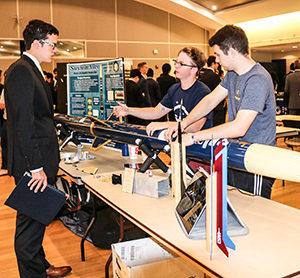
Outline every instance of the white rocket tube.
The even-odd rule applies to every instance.
[[[266,145],[258,144],[251,144],[248,148],[245,154],[244,162],[246,170],[253,173],[275,178],[285,180],[300,182],[300,153],[298,152],[276,147]]]

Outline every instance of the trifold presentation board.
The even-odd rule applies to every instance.
[[[117,105],[117,101],[124,101],[124,58],[117,58],[115,59],[89,62],[73,63],[67,64],[67,99],[68,107],[67,114],[73,116],[93,116],[102,119],[107,119],[112,112],[113,106]]]

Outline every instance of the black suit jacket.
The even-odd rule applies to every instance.
[[[208,69],[204,68],[200,73],[199,80],[201,81],[209,87],[212,92],[220,83],[221,81],[221,79],[218,74],[217,74],[210,69]],[[214,110],[214,112],[222,110],[224,110],[225,100],[224,100],[216,106]]]
[[[199,78],[200,82],[201,81],[209,87],[212,92],[217,86],[218,86],[221,81],[221,79],[218,74],[214,73],[211,69],[206,69],[206,68],[202,70],[201,70]]]
[[[53,105],[51,92],[42,75],[32,60],[24,54],[21,58],[11,65],[7,72],[5,83],[5,98],[7,110],[8,150],[8,168],[9,174],[15,177],[20,177],[27,170],[37,169],[43,167],[47,177],[55,177],[58,171],[59,155],[58,143],[53,118]]]
[[[161,101],[161,97],[160,88],[158,82],[151,78],[147,78],[146,82],[147,84],[147,86],[152,107],[156,107],[159,102]]]
[[[143,92],[141,87],[133,81],[129,79],[130,80],[126,80],[125,85],[125,89],[126,103],[128,107],[151,107],[151,104],[148,99],[145,93],[146,92]],[[146,125],[150,122],[130,115],[128,116],[127,117],[127,122],[133,124],[142,125]]]
[[[161,94],[161,98],[162,98],[166,95],[168,90],[172,85],[176,83],[176,78],[167,74],[161,74],[157,79],[157,81],[159,85]]]

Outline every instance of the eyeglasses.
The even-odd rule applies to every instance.
[[[46,44],[50,46],[51,48],[52,46],[53,51],[56,47],[57,49],[57,43],[52,42],[47,40],[42,39],[39,41],[43,44]]]
[[[190,67],[193,68],[198,66],[186,64],[182,62],[178,61],[175,59],[173,59],[174,65],[177,66],[175,65],[182,67],[183,66]]]

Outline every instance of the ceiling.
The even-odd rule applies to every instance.
[[[246,32],[250,42],[250,46],[255,48],[264,47],[264,51],[268,51],[268,46],[277,45],[286,46],[287,51],[294,44],[300,42],[300,0],[254,0],[250,1],[244,0],[134,0],[154,7],[155,7],[183,18],[207,30],[212,34],[218,29],[227,24],[236,24],[242,27]],[[270,48],[270,51],[275,51],[274,49],[281,51],[282,48]],[[214,4],[217,8],[212,8]]]
[[[262,1],[260,0],[190,0],[193,2],[206,8],[212,12],[218,12],[227,9],[244,5],[245,4],[247,4],[251,2]]]

